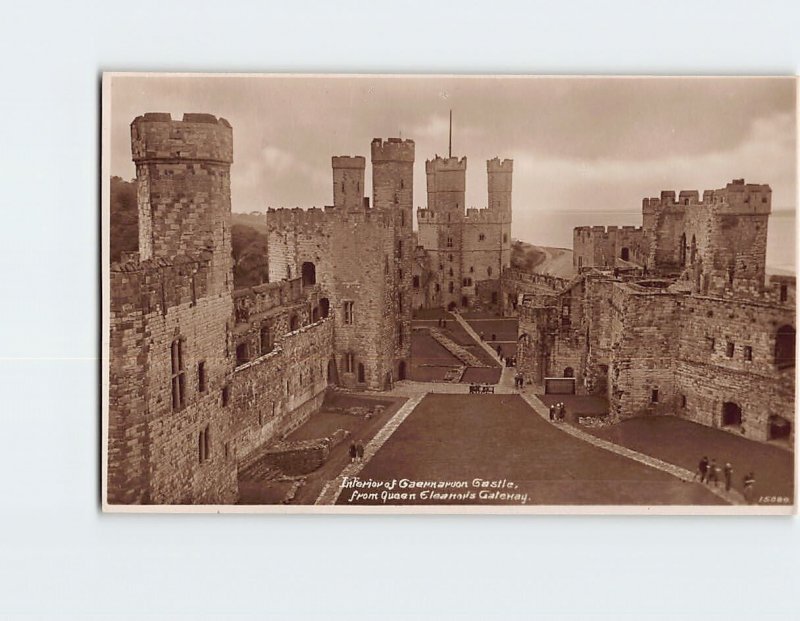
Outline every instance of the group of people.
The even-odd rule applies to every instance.
[[[565,420],[566,414],[566,408],[564,402],[558,402],[550,405],[549,410],[549,417],[551,421],[561,421]]]
[[[489,393],[494,394],[494,385],[478,384],[470,384],[469,390],[469,394],[484,394]]]
[[[447,327],[447,320],[444,318],[439,318],[438,321],[438,327],[445,328]]]
[[[719,486],[723,478],[726,492],[730,491],[732,486],[733,468],[730,462],[726,462],[721,468],[713,457],[710,461],[707,456],[703,456],[698,465],[697,473],[695,473],[694,480],[698,479],[703,483],[712,484],[716,487]],[[752,471],[743,476],[743,491],[745,498],[748,503],[752,503],[753,493],[755,482],[755,477]]]
[[[521,390],[524,386],[524,377],[522,373],[518,371],[515,375],[514,378],[515,385],[515,389]]]
[[[349,452],[351,463],[362,462],[364,455],[364,445],[361,443],[351,442],[349,449]]]

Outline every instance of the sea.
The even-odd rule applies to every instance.
[[[555,211],[532,211],[518,216],[512,226],[512,237],[537,245],[572,249],[572,232],[575,227],[582,226],[614,225],[619,226],[641,226],[642,222],[641,212]],[[796,274],[796,210],[774,210],[769,217],[766,264],[768,273],[777,274]]]

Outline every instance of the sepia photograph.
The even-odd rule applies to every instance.
[[[468,75],[331,75],[104,73],[102,85],[102,509],[113,512],[534,513],[611,513],[790,514],[795,512],[795,442],[797,82],[795,77],[587,77]]]

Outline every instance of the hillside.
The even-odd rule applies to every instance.
[[[512,244],[512,254],[511,261],[512,267],[522,270],[565,278],[572,278],[575,274],[572,262],[572,249],[538,246],[515,239]]]

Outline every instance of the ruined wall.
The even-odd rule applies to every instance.
[[[649,291],[622,283],[614,285],[610,304],[622,320],[613,333],[612,356],[609,372],[610,390],[610,414],[619,418],[652,413],[670,412],[674,409],[675,397],[674,372],[673,364],[675,356],[679,315],[675,295],[657,289]]]
[[[686,400],[679,399],[677,410],[680,415],[710,426],[720,427],[759,440],[767,440],[769,416],[775,414],[794,422],[794,365],[782,369],[777,366],[775,359],[776,331],[783,326],[795,327],[794,307],[788,304],[778,305],[744,301],[724,300],[700,296],[686,296],[678,302],[683,306],[677,353],[676,380],[680,393]],[[742,411],[742,425],[724,426],[722,420],[724,402],[735,402]]]
[[[643,265],[647,262],[649,248],[643,227],[591,226],[593,227],[576,227],[573,231],[573,265],[576,271],[592,267],[606,267],[625,266],[629,264]]]
[[[501,278],[501,285],[504,315],[511,315],[515,313],[517,306],[525,296],[551,295],[564,289],[570,281],[566,279],[545,274],[531,273],[512,268],[504,268]]]

